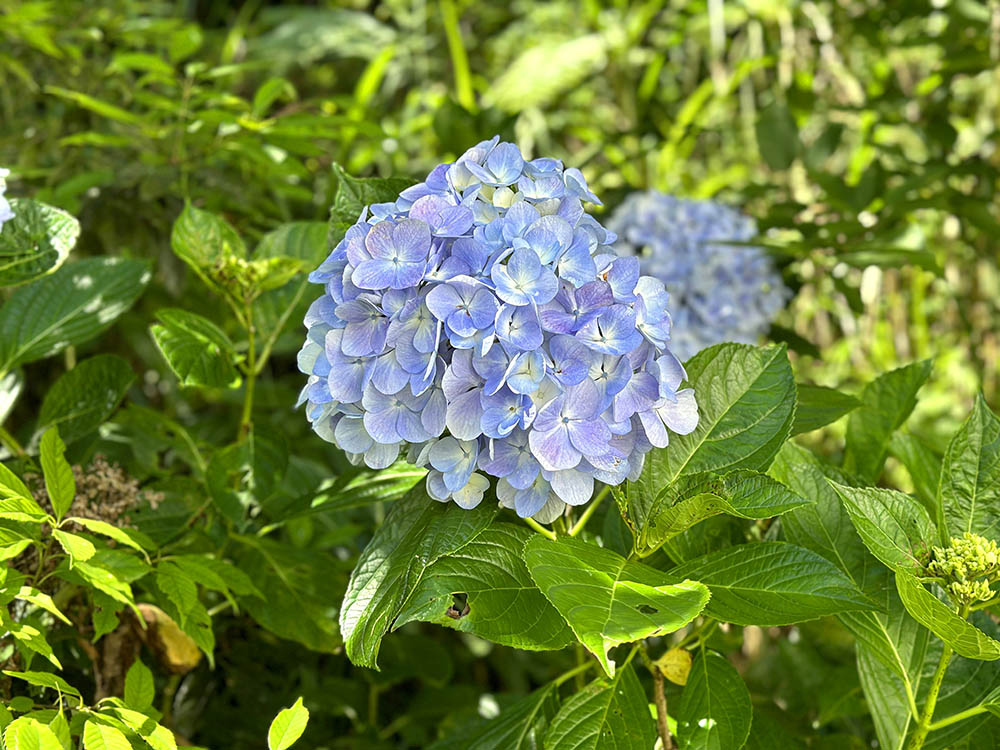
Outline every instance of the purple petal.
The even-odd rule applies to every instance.
[[[568,431],[564,426],[558,426],[547,432],[539,432],[536,428],[529,433],[529,442],[532,452],[545,470],[556,471],[573,468],[578,465],[582,457],[580,452],[574,448],[570,441]]]

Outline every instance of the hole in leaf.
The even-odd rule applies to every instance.
[[[459,592],[453,594],[453,604],[446,610],[446,615],[451,618],[457,620],[468,615],[470,611],[468,601],[468,594]]]
[[[653,615],[658,613],[658,609],[646,604],[642,604],[637,607],[637,610],[641,613],[649,615]]]

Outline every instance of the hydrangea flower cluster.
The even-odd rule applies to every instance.
[[[994,595],[990,585],[1000,573],[1000,546],[994,541],[970,532],[965,532],[962,537],[952,537],[947,547],[932,547],[932,560],[928,563],[928,571],[930,575],[944,579],[944,585],[954,602],[964,605],[992,599]]]
[[[6,188],[6,183],[5,179],[9,174],[9,170],[0,167],[0,230],[4,223],[14,218],[14,214],[9,203],[4,196]]]
[[[769,258],[760,247],[728,244],[748,241],[757,235],[755,222],[732,208],[712,201],[685,200],[654,191],[631,193],[608,221],[609,228],[620,235],[616,248],[622,255],[639,255],[643,272],[663,281],[672,299],[672,315],[677,334],[671,341],[671,350],[684,361],[705,347],[725,341],[756,343],[790,296]]]
[[[569,504],[580,505],[592,497],[595,480],[615,485],[640,473],[646,451],[668,445],[668,430],[683,434],[694,430],[698,417],[693,391],[680,388],[686,372],[667,347],[671,326],[663,283],[640,275],[638,259],[617,257],[610,246],[616,238],[584,210],[583,202],[599,203],[579,171],[547,157],[526,162],[517,146],[494,139],[474,146],[454,163],[440,165],[421,183],[403,191],[394,203],[370,205],[309,280],[326,287],[306,316],[307,339],[299,355],[299,367],[309,377],[300,399],[315,432],[372,468],[388,467],[402,452],[414,464],[429,467],[427,490],[434,499],[476,507],[495,476],[498,500],[522,516],[551,521]]]

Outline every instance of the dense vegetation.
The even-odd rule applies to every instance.
[[[0,724],[10,748],[286,748],[638,748],[986,748],[1000,746],[1000,560],[1000,363],[1000,200],[1000,4],[966,2],[550,2],[471,3],[460,0],[311,3],[7,0],[0,9],[0,158],[14,219],[0,209],[0,462]],[[374,469],[314,433],[298,402],[311,303],[326,290],[307,279],[346,238],[366,205],[385,204],[495,134],[531,158],[551,157],[580,172],[603,205],[586,208],[605,227],[637,190],[733,205],[756,222],[757,236],[728,238],[763,249],[782,308],[759,341],[713,345],[685,360],[686,381],[698,402],[698,427],[671,430],[667,447],[648,447],[641,473],[613,481],[598,470],[594,499],[552,517],[521,518],[493,473],[476,508],[431,500],[424,469],[402,460]],[[575,176],[557,185],[559,198],[584,195]],[[502,212],[505,204],[500,180],[481,192]],[[739,337],[718,318],[718,342]]]

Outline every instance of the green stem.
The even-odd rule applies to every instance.
[[[0,426],[0,444],[4,445],[15,455],[19,458],[27,458],[27,453],[17,440],[7,430]]]
[[[559,676],[553,681],[556,687],[560,686],[569,680],[589,669],[595,662],[591,660],[588,660],[583,663],[566,672]]]
[[[251,304],[246,304],[246,315],[248,342],[248,358],[246,372],[246,385],[243,409],[239,433],[240,439],[245,438],[252,430],[252,413],[255,382],[257,373],[256,362],[255,329]]]
[[[700,642],[708,638],[718,625],[718,621],[706,618],[701,624],[689,633],[678,643],[671,648],[683,648],[692,642],[696,640]]]
[[[371,728],[377,729],[379,690],[378,686],[373,683],[369,686],[368,703],[368,723]]]
[[[979,705],[932,723],[928,727],[928,731],[934,731],[983,713],[988,710],[984,705]]]
[[[610,486],[606,485],[591,502],[577,521],[571,528],[569,532],[569,536],[576,536],[581,532],[604,499],[610,492]]]
[[[462,107],[471,112],[475,110],[475,101],[467,55],[461,35],[458,17],[453,0],[440,0],[441,12],[454,74],[457,101]]]
[[[556,534],[548,529],[547,529],[532,518],[527,517],[523,519],[525,523],[537,532],[554,541],[556,540]]]
[[[936,670],[932,679],[924,706],[924,710],[909,744],[909,750],[921,750],[929,733],[932,722],[932,718],[945,673],[954,652],[950,645],[945,644]]]
[[[977,611],[989,608],[998,604],[1000,604],[1000,595],[987,601],[984,601],[972,606],[970,611]]]

